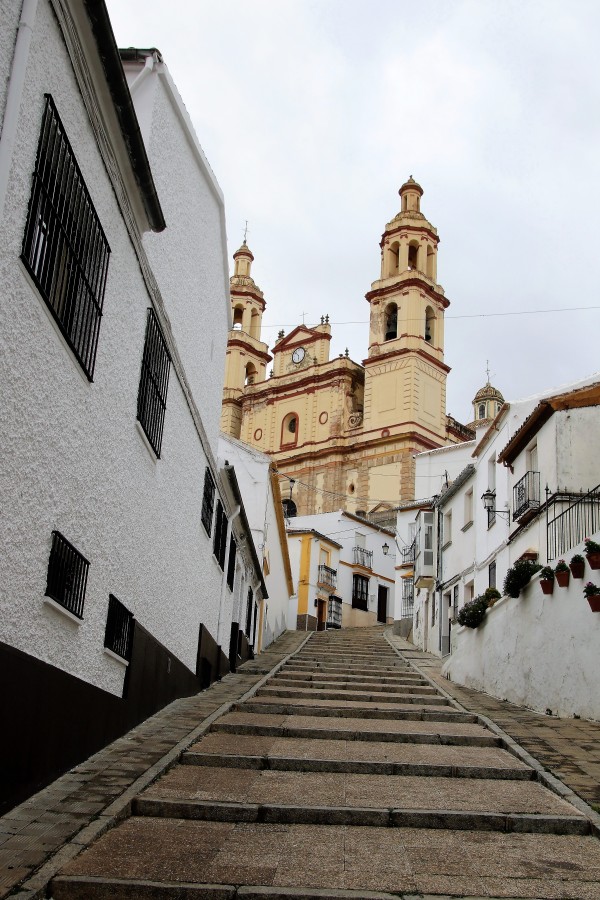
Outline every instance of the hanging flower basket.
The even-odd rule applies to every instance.
[[[585,554],[591,568],[595,570],[600,569],[600,552],[589,552]]]
[[[584,594],[590,606],[591,612],[600,612],[600,587],[588,581],[584,588]]]
[[[600,568],[600,544],[587,537],[584,542],[585,546],[585,551],[586,557],[591,568],[596,570]]]
[[[551,595],[553,592],[554,583],[554,579],[540,579],[540,583],[542,591],[545,595]]]
[[[560,587],[568,587],[571,571],[563,559],[560,559],[554,571],[555,577],[557,582]]]
[[[584,577],[585,565],[585,561],[582,555],[578,554],[574,554],[570,561],[569,566],[571,573],[575,579],[581,579]]]

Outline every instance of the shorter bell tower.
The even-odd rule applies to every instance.
[[[228,335],[224,388],[221,421],[221,431],[239,439],[241,433],[242,403],[244,392],[252,385],[266,380],[266,368],[272,358],[268,352],[268,346],[261,341],[262,316],[266,306],[263,293],[252,278],[251,269],[254,258],[245,240],[234,256],[234,273],[230,280],[230,293],[232,309],[232,328]]]

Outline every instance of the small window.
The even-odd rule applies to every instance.
[[[296,413],[289,413],[283,418],[281,429],[281,446],[295,445],[298,439],[299,423],[298,417]]]
[[[252,362],[248,362],[245,368],[245,386],[254,384],[257,379],[258,372],[257,372],[256,368]]]
[[[282,502],[284,517],[289,518],[296,517],[297,513],[297,507],[294,501],[290,499],[284,499]]]
[[[425,332],[424,336],[426,341],[429,343],[434,343],[435,314],[432,308],[428,306],[426,310],[425,327]]]
[[[212,526],[212,522],[214,505],[215,489],[215,483],[211,473],[208,467],[206,467],[203,494],[201,517],[202,524],[210,537]]]
[[[104,646],[111,651],[126,661],[130,661],[133,635],[134,616],[114,595],[109,595],[109,605],[106,623]]]
[[[496,588],[496,562],[494,561],[489,564],[488,577],[488,583],[490,588]]]
[[[452,541],[452,511],[449,509],[448,513],[444,514],[443,521],[443,542],[445,546]]]
[[[464,499],[464,524],[465,526],[469,524],[473,521],[473,488],[466,492]]]
[[[252,622],[253,600],[253,591],[251,587],[248,590],[247,600],[246,619],[246,626],[245,630],[246,636],[249,641]]]
[[[361,575],[353,574],[352,601],[352,607],[366,611],[368,610],[368,598],[369,578]]]
[[[233,328],[236,330],[242,330],[243,312],[243,306],[236,306],[233,311]]]
[[[83,611],[89,566],[88,562],[78,550],[57,531],[52,531],[52,545],[48,565],[46,595],[80,619],[83,618]]]
[[[227,584],[232,592],[234,588],[236,555],[236,543],[233,533],[230,537],[229,552],[227,570]]]
[[[397,322],[398,312],[396,303],[391,303],[386,307],[385,314],[385,341],[392,340],[397,337]]]
[[[138,396],[137,417],[156,455],[160,458],[170,366],[170,357],[154,311],[149,308],[148,312],[140,382]]]
[[[45,94],[46,101],[38,147],[21,258],[62,333],[90,381],[93,377],[105,289],[110,249],[52,98]]]
[[[482,419],[486,418],[486,407],[485,403],[481,403],[479,404],[478,413],[478,419]]]
[[[227,516],[223,507],[221,500],[217,500],[216,514],[215,519],[215,529],[213,543],[213,551],[221,569],[224,569],[226,552],[227,530],[228,525]]]
[[[412,270],[417,269],[418,255],[418,243],[410,242],[408,249],[408,268]]]

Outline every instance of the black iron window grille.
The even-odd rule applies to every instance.
[[[111,651],[126,661],[130,662],[133,637],[134,615],[115,597],[109,594],[109,605],[106,623],[104,646]]]
[[[229,552],[227,570],[227,584],[232,592],[234,588],[235,573],[236,555],[236,542],[233,533],[230,537]]]
[[[353,577],[352,600],[352,607],[358,609],[368,611],[368,595],[369,579],[364,576],[355,574]]]
[[[328,598],[327,612],[326,627],[338,629],[342,627],[342,599],[336,596],[332,595]]]
[[[402,597],[401,618],[412,618],[414,605],[414,582],[413,577],[407,577],[402,579]]]
[[[57,531],[52,531],[52,543],[48,565],[46,595],[78,618],[82,619],[88,573],[89,563],[78,550]]]
[[[215,482],[208,467],[206,467],[203,494],[201,517],[202,523],[209,537],[212,529],[212,522],[214,506],[215,490]]]
[[[83,178],[51,96],[45,95],[46,101],[38,147],[21,258],[62,333],[90,381],[93,377],[106,281],[110,249]]]
[[[356,546],[353,549],[353,564],[362,566],[370,569],[372,568],[373,552],[362,547]]]
[[[323,585],[328,588],[335,589],[337,580],[337,570],[321,563],[318,567],[317,581],[319,585]]]
[[[496,561],[494,561],[489,564],[488,571],[488,582],[490,588],[496,588]]]
[[[226,550],[227,528],[228,525],[227,516],[220,500],[217,500],[216,514],[215,519],[215,530],[213,542],[213,552],[221,568],[224,569]]]
[[[549,561],[559,557],[583,541],[586,536],[594,535],[600,528],[600,484],[584,495],[572,495],[565,492],[556,495],[548,501],[547,510],[547,557]]]
[[[415,562],[416,552],[416,536],[410,545],[410,546],[402,548],[402,564],[406,565]]]
[[[140,382],[138,396],[137,417],[156,455],[160,458],[170,366],[170,357],[154,311],[150,308],[148,312]]]
[[[525,475],[513,486],[513,522],[522,517],[530,510],[536,510],[540,508],[540,473],[535,471],[527,471]]]
[[[245,631],[248,641],[250,641],[250,633],[252,621],[253,601],[253,591],[251,587],[248,590],[247,600],[246,619],[246,629]]]

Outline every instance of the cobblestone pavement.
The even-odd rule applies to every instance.
[[[111,825],[116,817],[126,815],[132,798],[180,757],[181,753],[208,727],[213,717],[253,689],[276,666],[307,639],[306,633],[289,631],[285,633],[261,655],[245,664],[234,674],[230,674],[197,695],[174,702],[0,818],[0,898],[13,894],[24,900],[28,900],[44,889],[48,881],[61,865],[74,856],[91,840]]]
[[[490,696],[484,693],[455,684],[441,675],[441,659],[432,655],[416,651],[413,645],[393,636],[392,642],[423,672],[467,710],[486,716],[498,725],[554,775],[600,813],[600,723],[581,719],[562,719],[542,714]]]
[[[580,898],[600,900],[600,843],[582,830],[582,819],[600,822],[579,799],[600,804],[600,723],[546,717],[448,682],[440,673],[440,660],[387,633],[385,642],[403,654],[403,668],[390,671],[375,643],[383,639],[382,629],[361,629],[357,646],[349,653],[348,632],[313,636],[301,654],[285,664],[307,639],[306,633],[288,632],[261,656],[196,696],[175,702],[0,819],[0,896],[88,900],[92,898],[247,898],[355,898],[361,900],[474,897]],[[427,679],[447,695],[447,700],[427,686]],[[276,678],[265,677],[284,664]]]

